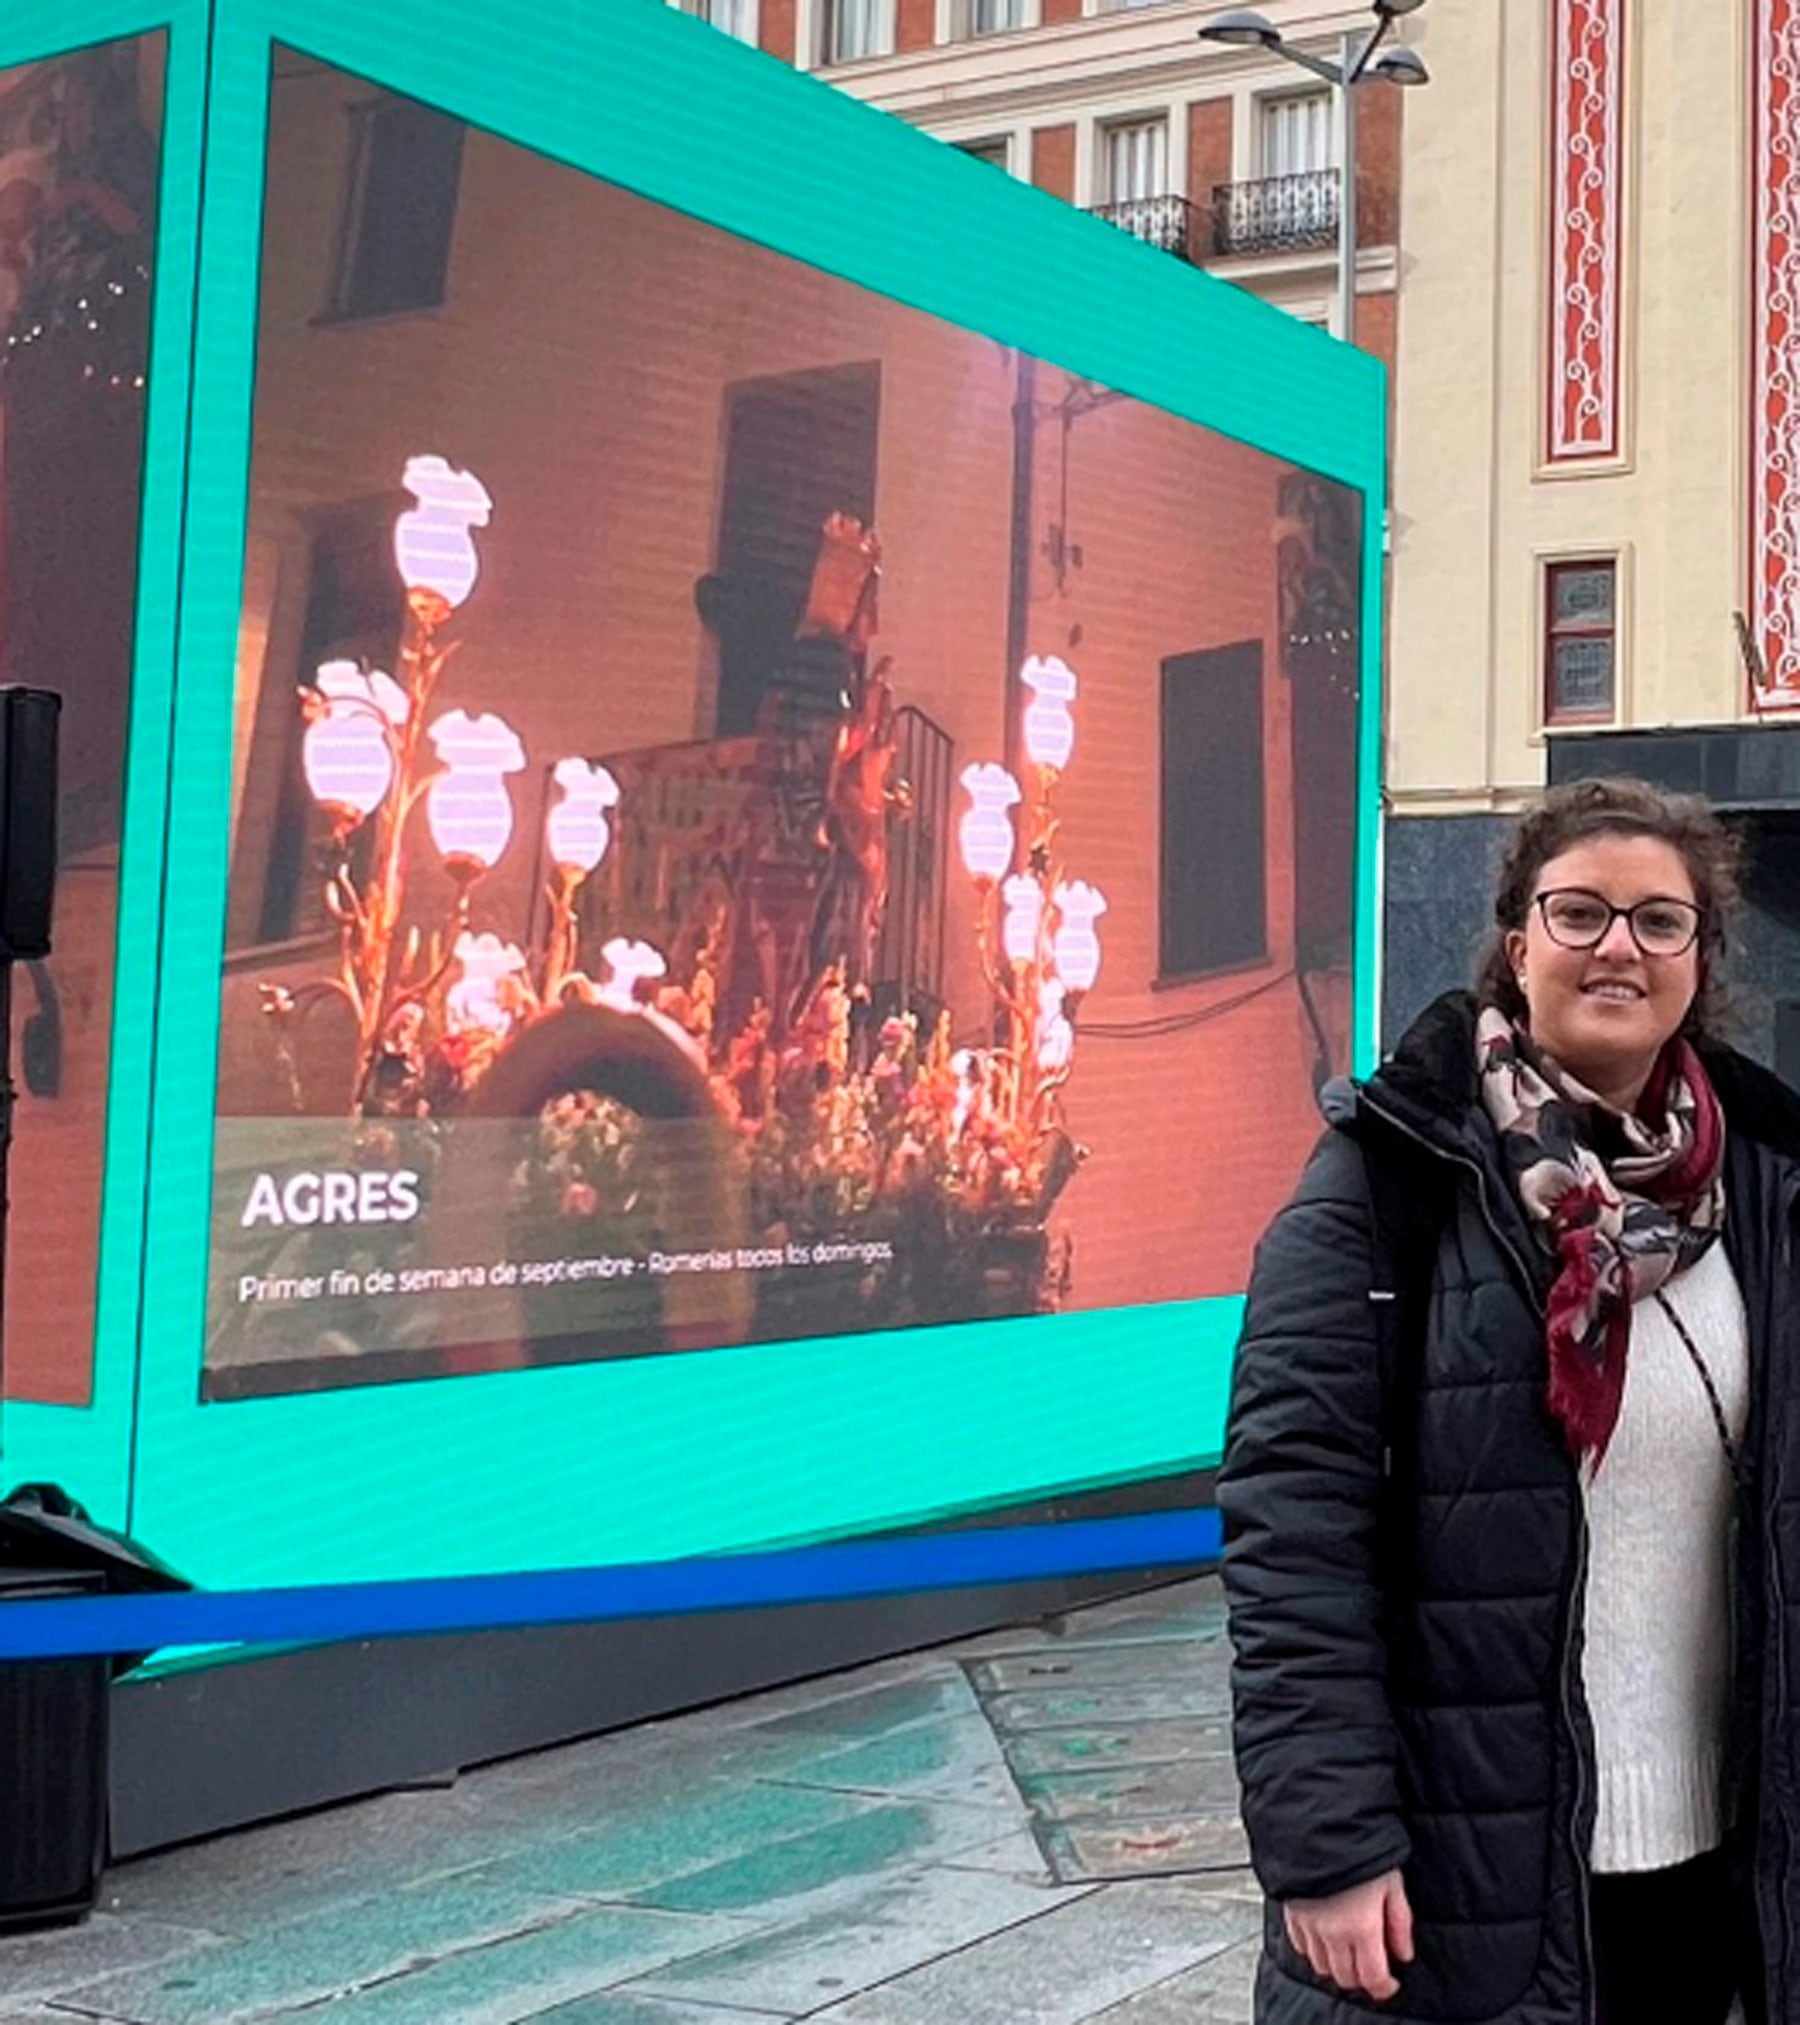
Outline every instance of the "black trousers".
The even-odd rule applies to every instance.
[[[1714,1851],[1677,1866],[1643,1873],[1595,1875],[1591,1882],[1591,1925],[1596,1976],[1598,2025],[1723,2025],[1735,1993],[1737,1949],[1727,1863],[1722,1851]]]

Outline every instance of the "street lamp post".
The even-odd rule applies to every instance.
[[[1357,233],[1356,158],[1356,87],[1371,79],[1406,88],[1430,81],[1424,62],[1410,48],[1381,49],[1397,18],[1417,10],[1425,0],[1369,0],[1374,22],[1370,29],[1346,33],[1339,60],[1334,62],[1292,45],[1266,17],[1248,10],[1234,10],[1217,16],[1197,31],[1199,38],[1226,46],[1261,48],[1324,80],[1332,88],[1337,110],[1339,189],[1337,250],[1338,254],[1339,336],[1354,343]]]

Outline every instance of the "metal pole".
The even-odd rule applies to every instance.
[[[1357,206],[1356,185],[1356,85],[1351,82],[1362,50],[1361,37],[1347,32],[1342,49],[1342,82],[1338,89],[1339,122],[1338,317],[1338,335],[1346,342],[1355,343]]]

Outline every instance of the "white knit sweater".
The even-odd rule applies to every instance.
[[[1590,1543],[1586,1604],[1585,1682],[1598,1753],[1598,1807],[1591,1861],[1598,1872],[1635,1872],[1675,1865],[1717,1846],[1722,1838],[1721,1785],[1730,1674],[1730,1472],[1702,1381],[1672,1324],[1653,1298],[1635,1304],[1621,1413],[1601,1467],[1586,1488]],[[1709,1368],[1735,1443],[1741,1441],[1748,1408],[1748,1356],[1743,1302],[1722,1243],[1716,1241],[1696,1265],[1663,1287]]]

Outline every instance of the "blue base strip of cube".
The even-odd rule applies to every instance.
[[[686,1614],[1129,1571],[1182,1569],[1217,1560],[1222,1542],[1219,1515],[1212,1507],[1125,1517],[911,1535],[780,1550],[608,1567],[373,1583],[21,1601],[0,1608],[0,1661],[152,1651],[169,1647],[302,1644]]]

